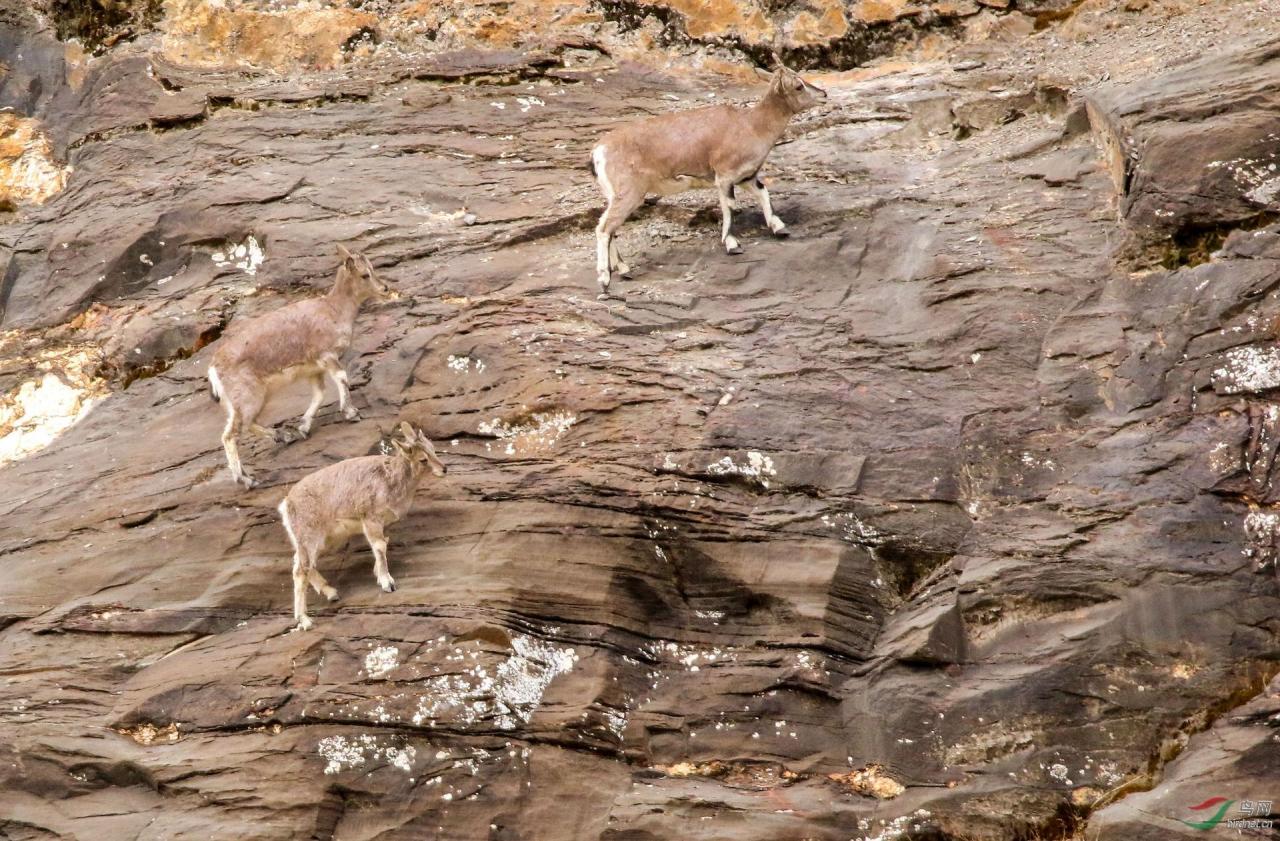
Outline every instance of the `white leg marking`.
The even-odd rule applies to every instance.
[[[249,488],[253,487],[255,483],[253,477],[243,471],[241,460],[239,455],[236,432],[236,411],[226,398],[227,421],[222,436],[222,441],[229,468],[235,481],[244,484]]]
[[[223,390],[220,378],[214,366],[210,366],[208,370],[208,375],[213,393],[219,400],[223,399]]]
[[[294,555],[292,575],[294,587],[294,614],[297,621],[297,627],[301,630],[308,630],[312,624],[306,612],[306,605],[307,567],[302,550],[298,549]]]
[[[729,194],[730,184],[718,181],[717,188],[722,216],[722,241],[728,254],[736,254],[741,252],[738,242],[730,233],[732,221],[732,209]]]
[[[767,188],[759,185],[754,178],[742,183],[744,187],[751,193],[760,206],[767,224],[774,234],[782,234],[786,227],[782,220],[774,214]]]
[[[340,407],[347,420],[354,421],[360,418],[359,411],[350,403],[348,381],[348,374],[341,366],[336,356],[328,355],[321,359],[319,363],[338,389]]]
[[[604,232],[604,223],[608,213],[608,208],[602,215],[596,231],[597,245],[597,270],[598,280],[603,294],[607,293],[610,283],[609,255],[612,237]]]
[[[604,224],[613,205],[615,193],[607,173],[607,160],[605,146],[598,145],[593,149],[592,158],[596,177],[606,200],[607,205],[600,218],[597,228],[597,277],[602,290],[602,295],[606,294],[611,281],[610,271],[612,267],[613,237],[604,231]]]

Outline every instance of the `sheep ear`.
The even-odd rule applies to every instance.
[[[758,67],[753,67],[755,74],[761,79],[765,81],[771,81],[773,76],[771,71]]]
[[[401,432],[408,441],[412,442],[416,437],[413,427],[409,423],[408,421],[401,421],[399,428]]]
[[[354,260],[353,256],[347,248],[341,244],[338,244],[337,248],[339,256],[345,262],[353,262]]]
[[[785,65],[781,55],[777,49],[772,50],[772,55],[774,62],[775,69],[784,69]]]

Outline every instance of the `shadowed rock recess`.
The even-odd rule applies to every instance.
[[[728,3],[519,0],[499,6],[389,1],[47,0],[0,5],[0,788],[0,839],[329,839],[982,841],[1199,838],[1213,796],[1241,804],[1278,799],[1280,483],[1274,481],[1280,437],[1280,206],[1280,1],[810,0]],[[735,215],[744,256],[724,255],[711,192],[667,198],[638,212],[619,242],[638,270],[611,301],[595,300],[593,226],[603,202],[585,166],[594,136],[619,119],[759,95],[746,70],[776,46],[831,97],[797,119],[765,170],[790,240],[773,240],[755,207]],[[223,331],[330,283],[339,242],[362,250],[405,297],[361,314],[347,362],[362,422],[344,423],[331,394],[308,441],[241,447],[263,486],[243,492],[228,477],[204,370]],[[368,453],[403,418],[430,434],[450,474],[424,483],[412,514],[388,530],[396,593],[380,592],[359,539],[320,560],[342,601],[311,600],[316,629],[292,633],[289,547],[274,507],[294,480],[337,459]],[[309,393],[301,383],[273,401],[267,423],[299,416]]]

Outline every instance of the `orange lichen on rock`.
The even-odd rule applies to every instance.
[[[864,768],[851,771],[845,774],[827,774],[829,779],[856,793],[875,797],[879,799],[891,799],[903,793],[906,789],[903,785],[886,774],[883,766],[872,764]]]
[[[916,14],[922,11],[921,7],[909,0],[857,0],[851,7],[850,12],[853,19],[865,23],[881,23],[890,22],[908,15]]]
[[[0,208],[12,209],[19,203],[41,204],[63,189],[72,168],[59,165],[54,159],[52,147],[48,139],[40,129],[38,121],[4,112],[0,117]]]
[[[376,32],[379,20],[374,14],[353,9],[324,7],[313,0],[302,0],[289,8],[264,10],[256,8],[244,0],[166,0],[162,50],[167,59],[180,64],[203,67],[250,66],[280,71],[295,69],[332,69],[343,63],[348,46],[365,32]]]
[[[767,43],[773,38],[775,30],[773,24],[755,2],[741,3],[732,0],[665,0],[661,4],[683,15],[687,32],[690,37],[697,39],[733,35],[755,43]]]
[[[842,37],[849,31],[849,25],[844,13],[843,4],[832,2],[819,2],[813,11],[805,10],[796,15],[787,28],[787,42],[793,46],[805,46],[815,44],[823,44]]]
[[[430,33],[436,44],[462,47],[476,44],[493,47],[516,47],[528,44],[531,39],[544,40],[560,35],[577,34],[582,27],[599,24],[604,18],[597,12],[592,10],[586,0],[517,0],[450,5],[433,0],[418,0],[391,15],[389,28],[392,38]],[[531,28],[530,21],[539,21],[539,26]]]
[[[134,728],[120,728],[116,731],[131,738],[140,745],[149,746],[158,742],[178,742],[181,737],[177,724],[172,723],[162,728],[150,723],[144,723]]]

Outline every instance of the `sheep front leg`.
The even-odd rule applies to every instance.
[[[741,254],[742,250],[736,238],[731,234],[732,216],[732,211],[735,204],[732,191],[734,186],[732,180],[717,176],[716,183],[722,217],[722,241],[727,253],[731,255]]]
[[[339,404],[345,418],[350,421],[356,421],[361,418],[358,409],[351,404],[349,394],[349,381],[347,372],[342,367],[336,355],[328,354],[319,360],[320,365],[337,387],[339,394]]]
[[[383,591],[393,593],[396,589],[396,583],[389,573],[386,551],[386,541],[383,530],[383,524],[372,521],[365,521],[362,525],[365,536],[375,557],[374,574]]]
[[[769,194],[762,180],[757,175],[741,182],[741,185],[753,196],[760,206],[766,222],[772,233],[777,237],[781,238],[789,235],[783,222],[773,211]]]

